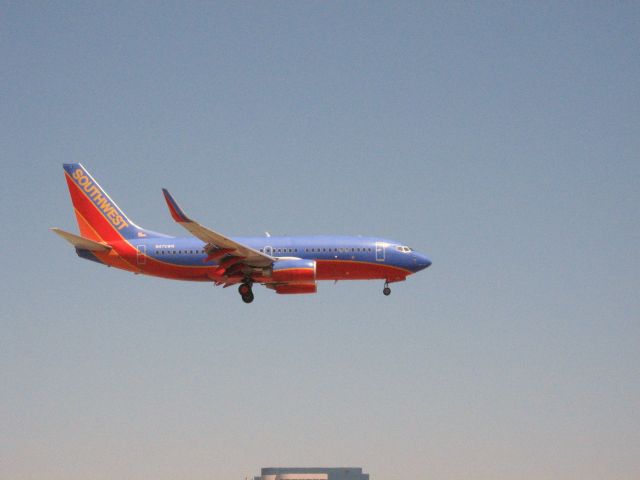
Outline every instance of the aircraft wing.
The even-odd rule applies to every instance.
[[[240,263],[254,267],[263,267],[270,266],[276,259],[250,247],[235,241],[223,235],[205,227],[187,217],[167,190],[163,188],[163,193],[173,219],[197,238],[208,244],[207,251],[211,259],[219,258],[226,255],[234,257],[239,261],[233,263]]]
[[[92,251],[101,251],[103,252],[111,250],[113,248],[111,246],[88,239],[68,232],[62,230],[58,228],[51,228],[52,231],[70,243],[75,247],[80,249]]]

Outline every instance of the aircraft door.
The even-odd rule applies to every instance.
[[[264,249],[264,253],[267,255],[272,256],[273,252],[273,250],[272,246],[265,246]]]
[[[137,265],[140,266],[144,266],[146,263],[146,245],[138,245],[137,248]]]
[[[375,246],[376,252],[376,261],[384,262],[385,260],[385,246],[384,242],[376,242]]]

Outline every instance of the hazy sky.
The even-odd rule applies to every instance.
[[[376,479],[636,479],[640,477],[640,11],[638,2],[461,3],[303,2],[184,3],[152,2],[2,2],[0,6],[2,199],[0,377],[0,477],[10,479],[241,479],[265,466],[361,466]],[[382,295],[382,282],[320,283],[318,295],[282,297],[259,286],[254,304],[244,305],[234,289],[140,277],[78,259],[72,248],[47,230],[51,225],[77,232],[61,163],[81,161],[136,223],[155,230],[183,234],[168,214],[160,189],[169,188],[190,216],[225,234],[362,234],[394,238],[429,255],[434,265]]]

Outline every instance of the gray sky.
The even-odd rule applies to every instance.
[[[234,479],[257,473],[260,466],[361,466],[376,479],[637,479],[640,475],[640,160],[640,9],[636,2],[596,3],[314,3],[57,3],[4,2],[0,9],[2,197],[0,380],[0,477],[15,479]],[[280,296],[259,287],[254,304],[244,305],[235,291],[136,276],[77,259],[71,248],[46,230],[52,225],[77,232],[61,164],[80,160],[136,223],[169,234],[183,234],[168,214],[159,188],[168,187],[192,217],[225,234],[362,234],[394,238],[428,254],[435,264],[382,296],[382,282],[322,283],[316,296]]]

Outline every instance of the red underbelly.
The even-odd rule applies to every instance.
[[[360,280],[373,279],[402,280],[410,273],[406,270],[381,263],[377,264],[375,263],[341,260],[316,260],[316,275],[318,280]]]

